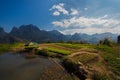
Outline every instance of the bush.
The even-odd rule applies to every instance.
[[[110,39],[106,38],[104,39],[99,41],[99,44],[110,46],[112,46],[113,43]]]

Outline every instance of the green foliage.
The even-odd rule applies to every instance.
[[[99,44],[103,45],[112,46],[113,43],[110,39],[106,38],[104,39],[99,41]]]
[[[60,49],[49,47],[48,48],[44,48],[47,50],[51,52],[52,52],[64,55],[69,55],[71,53],[69,51]]]

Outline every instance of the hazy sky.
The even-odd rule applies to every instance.
[[[18,27],[23,24],[33,24],[37,26],[41,29],[50,30],[56,29],[66,34],[71,34],[76,32],[81,33],[86,33],[90,34],[97,33],[109,32],[116,33],[120,33],[120,0],[0,0],[0,26],[4,28],[6,31],[10,31],[14,25],[15,26]]]

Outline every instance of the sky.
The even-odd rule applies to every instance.
[[[48,30],[57,30],[65,34],[84,33],[91,34],[100,33],[109,32],[117,34],[120,34],[120,0],[0,0],[0,26],[3,27],[8,33],[12,28],[14,26],[18,27],[21,25],[33,24],[37,26],[41,29]]]

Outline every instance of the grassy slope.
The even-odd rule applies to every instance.
[[[97,52],[96,51],[92,51],[92,49],[94,49],[98,51],[99,53],[100,51],[99,55],[98,53],[95,54],[98,54],[102,59],[103,57],[103,61],[95,61],[93,62],[97,62],[94,64],[93,63],[91,67],[94,66],[96,67],[93,67],[97,69],[95,70],[102,70],[100,71],[108,73],[110,72],[106,70],[110,70],[115,74],[119,76],[120,74],[120,45],[115,45],[111,47],[103,45],[98,45],[100,46],[95,45],[83,44],[67,44],[65,43],[61,44],[63,43],[58,43],[57,45],[73,49],[75,49],[81,52],[83,51],[82,49],[87,52],[90,52],[91,54],[84,54],[75,56],[69,59],[72,59],[73,62],[74,60],[76,64],[76,61],[81,61],[83,63],[87,63],[87,61],[89,65],[89,61],[93,59],[93,61],[96,56],[97,58],[97,56],[92,54],[93,53]]]
[[[99,46],[95,48],[103,52],[101,53],[103,54],[101,54],[104,59],[106,62],[108,67],[115,73],[119,75],[120,75],[120,59],[117,58],[120,57],[120,46],[117,45],[112,47],[104,46]]]

